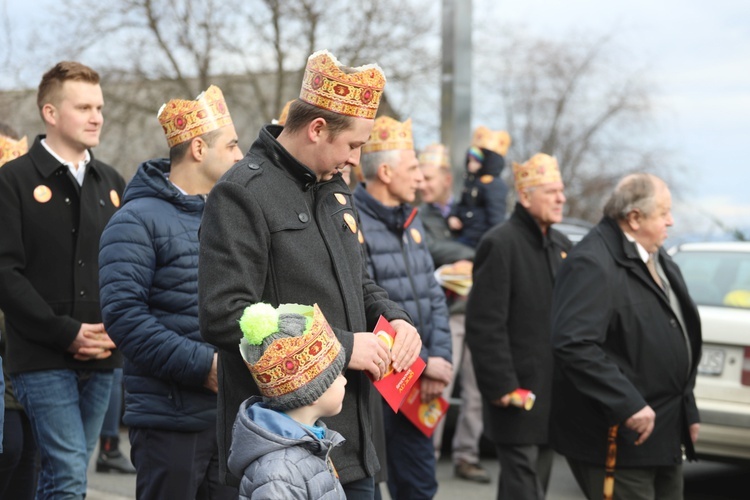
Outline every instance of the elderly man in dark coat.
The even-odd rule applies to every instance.
[[[693,443],[698,438],[699,418],[693,391],[701,347],[701,329],[698,311],[690,297],[680,271],[662,247],[672,222],[670,190],[660,178],[646,174],[633,174],[621,180],[604,209],[604,217],[576,247],[561,269],[555,286],[552,313],[552,337],[557,373],[553,401],[551,430],[553,447],[566,457],[580,486],[588,498],[602,498],[607,452],[614,452],[614,499],[681,499],[683,485],[681,464],[684,450],[688,458],[694,457]]]
[[[540,500],[544,498],[551,470],[553,454],[548,444],[548,426],[552,379],[552,355],[549,323],[551,299],[556,272],[571,246],[570,241],[561,233],[551,228],[553,224],[562,220],[565,197],[563,191],[564,187],[555,158],[539,153],[522,165],[514,164],[514,173],[518,202],[509,221],[488,231],[478,246],[473,273],[473,285],[466,310],[466,339],[471,351],[479,388],[484,400],[483,409],[485,432],[496,446],[501,469],[497,498]],[[536,404],[528,410],[515,405],[513,394],[518,389],[531,390],[537,397]]]

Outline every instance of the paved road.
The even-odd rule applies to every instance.
[[[750,468],[709,462],[685,464],[685,500],[742,500],[750,498],[750,487],[747,478]],[[447,458],[442,458],[438,463],[437,477],[440,486],[435,500],[495,500],[498,470],[500,469],[495,458],[483,459],[482,464],[491,474],[493,481],[489,484],[478,484],[456,479],[453,475],[452,465]],[[89,489],[86,500],[133,500],[135,496],[135,477],[109,473],[95,473],[93,462],[89,469]],[[547,500],[579,500],[583,498],[564,460],[558,456],[554,465]],[[123,432],[120,439],[126,452],[128,444],[127,432]],[[383,487],[385,500],[391,499]]]

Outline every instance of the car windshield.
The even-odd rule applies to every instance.
[[[742,252],[700,251],[678,251],[673,256],[674,261],[678,264],[683,274],[691,296],[697,304],[702,305],[742,308],[750,308],[750,253]]]

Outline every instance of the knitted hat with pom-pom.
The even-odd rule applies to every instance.
[[[277,308],[265,303],[257,303],[246,308],[239,322],[243,335],[239,346],[240,352],[268,406],[281,411],[308,405],[319,399],[343,370],[345,362],[345,352],[317,305],[282,304]]]

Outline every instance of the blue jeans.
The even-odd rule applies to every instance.
[[[11,376],[18,400],[23,406],[31,422],[33,434],[41,455],[41,466],[36,499],[84,499],[87,487],[86,474],[89,459],[95,448],[109,400],[113,376],[112,370],[101,371],[60,369],[20,373]]]
[[[100,434],[104,438],[118,438],[119,434],[122,405],[123,386],[122,388],[123,371],[122,367],[114,369],[112,387],[108,406]]]

